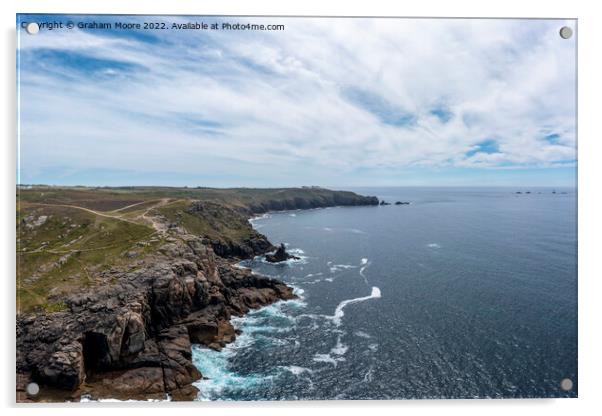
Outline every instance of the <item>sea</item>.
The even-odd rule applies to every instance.
[[[300,258],[273,265],[259,257],[240,263],[256,273],[278,278],[295,288],[296,299],[271,305],[233,319],[234,326],[242,331],[236,341],[219,352],[194,345],[192,360],[205,377],[195,384],[200,390],[198,400],[377,400],[400,399],[576,397],[578,389],[577,368],[577,197],[575,188],[475,188],[392,187],[348,189],[364,195],[373,195],[393,204],[384,206],[342,207],[269,213],[252,220],[253,226],[274,244],[285,243],[288,251]],[[396,200],[410,204],[395,205]]]

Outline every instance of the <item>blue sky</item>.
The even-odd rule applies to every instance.
[[[153,17],[152,21],[178,22],[199,21],[210,23],[228,21],[286,25],[283,32],[204,31],[42,30],[34,37],[19,29],[19,182],[70,185],[293,186],[303,185],[342,186],[450,185],[569,186],[575,183],[576,168],[575,105],[575,39],[563,40],[557,34],[562,25],[574,26],[574,21],[516,20],[373,19]],[[20,21],[90,21],[105,22],[149,20],[143,17],[23,16]]]

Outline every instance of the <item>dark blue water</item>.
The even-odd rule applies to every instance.
[[[280,278],[295,287],[300,299],[271,305],[234,322],[244,333],[221,353],[194,347],[195,363],[208,379],[198,383],[202,399],[239,400],[467,398],[488,397],[576,397],[577,382],[577,274],[576,195],[573,189],[530,188],[531,194],[517,194],[510,188],[357,188],[357,192],[390,201],[411,201],[411,206],[348,207],[276,213],[254,221],[254,225],[274,243],[284,242],[303,259],[276,265],[265,263],[261,258],[245,263],[257,272]],[[569,393],[559,389],[563,378],[573,379],[574,387]]]

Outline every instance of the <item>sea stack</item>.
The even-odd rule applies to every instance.
[[[265,257],[267,262],[275,263],[285,261],[289,259],[299,259],[299,257],[290,254],[286,252],[286,248],[283,242],[280,245],[274,254],[267,254]]]

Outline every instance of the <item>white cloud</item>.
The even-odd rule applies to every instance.
[[[42,32],[37,36],[21,36],[21,169],[25,178],[39,178],[47,169],[157,171],[205,176],[235,174],[269,182],[269,176],[318,178],[351,175],[358,169],[399,168],[413,166],[450,167],[550,167],[575,159],[574,80],[574,40],[562,40],[557,32],[563,21],[384,19],[322,19],[248,18],[251,22],[286,25],[284,32],[161,32],[164,42],[147,43],[130,36],[125,38],[73,31]],[[63,55],[48,57],[48,51],[105,60],[96,68],[82,61],[80,67],[57,65]],[[465,154],[483,140],[496,140],[500,152]],[[349,91],[360,91],[367,97],[377,97],[379,105],[351,97]],[[414,121],[399,125],[390,120],[400,114],[411,114]],[[452,114],[447,123],[431,112],[438,109]],[[559,136],[553,143],[544,137],[553,133]],[[386,118],[381,113],[382,108],[391,109]]]

